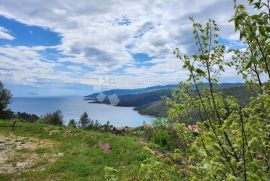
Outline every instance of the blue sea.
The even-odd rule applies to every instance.
[[[143,122],[150,123],[155,119],[149,116],[140,115],[138,112],[134,111],[132,107],[120,107],[102,104],[90,103],[86,100],[83,100],[83,97],[15,97],[9,107],[16,112],[25,112],[35,114],[39,116],[43,115],[47,113],[55,111],[58,109],[62,111],[66,125],[70,119],[75,119],[77,122],[80,118],[80,116],[83,112],[87,112],[89,116],[92,120],[97,120],[103,124],[109,121],[113,125],[117,127],[121,127],[125,126],[134,127],[138,126],[143,125]]]

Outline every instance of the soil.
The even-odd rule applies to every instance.
[[[54,143],[53,143],[48,140],[41,140],[33,138],[27,137],[23,137],[12,135],[0,135],[0,173],[11,173],[27,171],[32,170],[42,170],[47,165],[56,161],[61,155],[61,154],[56,151]]]

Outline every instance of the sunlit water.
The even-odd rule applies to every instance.
[[[16,112],[25,112],[35,114],[39,116],[51,112],[56,111],[57,109],[61,110],[64,116],[65,124],[71,119],[79,120],[80,116],[83,112],[87,112],[89,116],[92,120],[97,120],[103,124],[109,121],[113,125],[119,127],[127,126],[132,127],[143,125],[144,120],[147,123],[151,123],[154,118],[153,117],[141,115],[130,107],[118,107],[109,105],[101,104],[96,104],[90,103],[81,97],[47,97],[23,98],[15,97],[9,107]]]

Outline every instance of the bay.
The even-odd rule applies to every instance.
[[[65,124],[67,124],[70,119],[74,119],[77,121],[79,120],[80,116],[83,112],[87,112],[90,119],[94,120],[98,120],[99,123],[103,124],[109,121],[113,125],[117,127],[122,127],[126,126],[131,127],[141,126],[144,122],[151,123],[154,119],[153,117],[142,115],[137,112],[131,107],[121,107],[108,105],[104,104],[90,103],[82,97],[72,96],[74,97],[14,97],[12,102],[9,106],[13,111],[18,112],[25,112],[33,114],[40,116],[50,112],[56,111],[57,109],[61,110],[64,117]]]

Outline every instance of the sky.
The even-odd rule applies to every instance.
[[[114,88],[131,88],[146,87],[158,85],[173,84],[186,80],[188,73],[182,67],[182,63],[173,56],[173,49],[178,48],[184,53],[192,54],[194,49],[192,30],[192,25],[188,18],[193,17],[199,22],[204,23],[210,18],[216,20],[220,28],[220,42],[228,47],[239,47],[243,46],[238,40],[238,33],[234,31],[233,23],[227,22],[233,15],[233,0],[150,0],[101,0],[82,0],[78,1],[70,0],[18,0],[0,0],[0,80],[4,82],[5,86],[11,90],[14,96],[48,96],[71,95],[88,95],[89,93]],[[241,82],[242,80],[234,71],[228,68],[221,78],[221,82]]]

